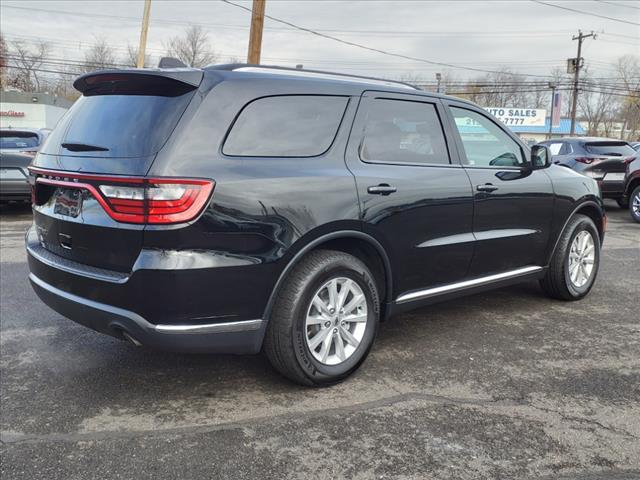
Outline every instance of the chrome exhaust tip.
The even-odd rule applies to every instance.
[[[140,342],[130,335],[130,334],[123,330],[121,333],[125,339],[136,347],[138,347],[142,346],[141,342]]]

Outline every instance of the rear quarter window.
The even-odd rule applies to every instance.
[[[337,133],[348,102],[348,97],[299,95],[260,97],[244,107],[233,124],[222,147],[223,154],[231,156],[266,157],[311,157],[321,155],[329,149]]]

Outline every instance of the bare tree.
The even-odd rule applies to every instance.
[[[215,62],[217,57],[213,50],[211,49],[206,31],[200,25],[193,25],[186,28],[182,36],[178,36],[171,38],[165,46],[168,56],[174,57],[182,61],[185,65],[193,67],[202,67]]]
[[[507,69],[486,74],[485,76],[478,78],[467,83],[463,88],[468,94],[466,95],[470,100],[487,107],[519,107],[524,108],[529,106],[528,90],[538,89],[538,87],[529,83],[525,77],[515,75]]]
[[[426,83],[424,77],[420,73],[412,72],[403,72],[398,78],[399,82],[407,83],[413,85],[422,85]]]
[[[9,54],[10,62],[13,71],[8,75],[7,83],[24,91],[41,91],[41,67],[48,57],[50,49],[49,44],[45,42],[38,42],[33,49],[21,41],[12,42],[12,49]]]
[[[581,90],[578,99],[578,105],[580,110],[580,114],[587,127],[587,134],[594,136],[602,135],[606,136],[610,136],[617,113],[617,106],[616,98],[613,94],[610,89],[590,77],[588,71],[585,71],[581,85]]]
[[[127,53],[124,60],[124,65],[132,67],[137,67],[139,47],[135,47],[128,43],[127,48]],[[152,58],[149,54],[145,54],[143,67],[147,67],[151,66],[152,62]]]
[[[0,34],[0,87],[4,88],[5,84],[5,80],[7,61],[7,47],[3,35]]]
[[[85,58],[84,63],[80,68],[82,72],[89,72],[104,69],[112,69],[117,67],[116,62],[116,57],[114,51],[104,38],[96,37],[95,42],[88,51],[86,51],[84,56]]]
[[[631,140],[637,140],[640,136],[640,59],[638,56],[626,55],[619,58],[617,64],[617,69],[618,75],[624,87],[625,95],[620,102],[620,114],[622,123],[621,138]]]

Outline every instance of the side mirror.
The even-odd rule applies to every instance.
[[[547,146],[539,145],[534,145],[531,149],[531,154],[530,161],[532,169],[541,169],[549,167],[551,164],[551,155],[550,151]]]

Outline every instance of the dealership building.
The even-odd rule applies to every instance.
[[[57,96],[43,93],[33,93],[13,91],[0,91],[0,127],[4,129],[9,128],[52,129],[63,115],[69,109],[73,102]]]

